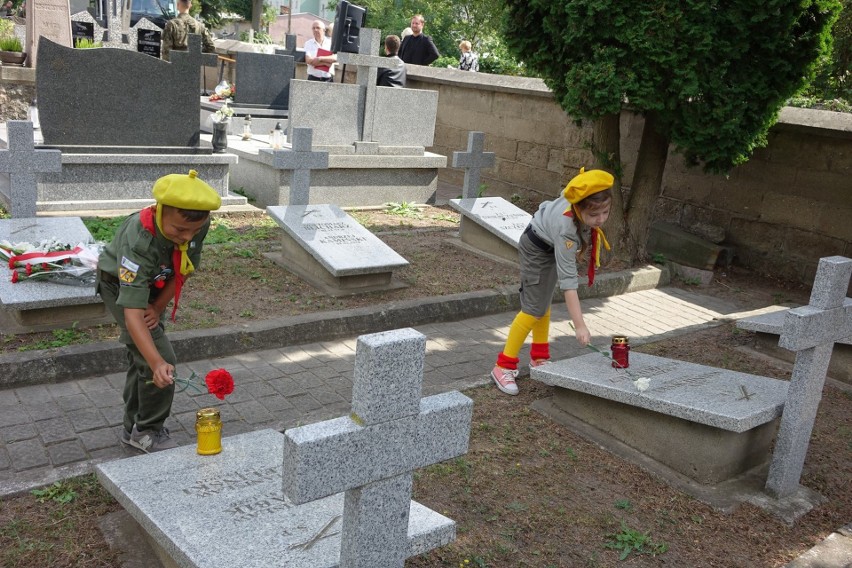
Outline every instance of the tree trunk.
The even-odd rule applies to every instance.
[[[620,158],[620,114],[609,114],[595,121],[593,137],[593,151],[595,158],[595,167],[612,173],[615,178],[612,190],[613,199],[610,217],[603,227],[609,241],[613,247],[611,254],[622,260],[631,261],[627,254],[628,248],[624,245],[626,236],[625,225],[625,214],[621,175],[623,170]]]
[[[630,259],[635,263],[648,262],[646,249],[651,221],[657,198],[660,193],[662,180],[667,160],[669,142],[667,138],[659,134],[656,127],[657,117],[655,113],[648,113],[645,117],[642,139],[640,144],[634,176],[625,208],[626,236],[626,243]]]
[[[261,31],[261,21],[264,9],[263,0],[252,0],[252,21],[251,26],[255,33]]]

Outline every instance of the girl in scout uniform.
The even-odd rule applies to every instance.
[[[519,394],[515,380],[518,375],[519,352],[531,331],[530,366],[537,366],[549,360],[549,330],[552,298],[557,283],[563,292],[568,311],[575,328],[577,341],[584,346],[590,343],[592,337],[584,322],[577,292],[578,282],[576,259],[587,247],[583,234],[584,225],[591,229],[591,257],[588,270],[589,286],[593,285],[595,269],[600,263],[600,246],[610,247],[600,228],[609,216],[612,198],[610,189],[615,178],[604,170],[582,170],[570,181],[558,199],[542,203],[519,241],[519,260],[521,275],[520,303],[522,308],[513,321],[503,351],[499,354],[491,375],[498,389],[510,395]]]
[[[198,178],[194,169],[188,175],[170,174],[157,180],[152,188],[156,204],[128,217],[118,229],[111,243],[105,247],[99,258],[99,280],[96,289],[121,329],[120,341],[126,345],[129,366],[123,396],[125,407],[122,442],[146,453],[176,447],[163,423],[170,413],[174,392],[175,353],[164,331],[165,311],[170,301],[175,300],[171,316],[174,320],[184,279],[199,265],[203,240],[210,227],[210,211],[220,208],[221,199],[215,190]]]

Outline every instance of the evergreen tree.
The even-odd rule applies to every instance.
[[[768,129],[775,123],[782,105],[813,78],[816,60],[830,48],[830,29],[841,8],[839,0],[636,0],[629,2],[606,0],[509,0],[505,27],[505,41],[518,58],[542,77],[562,107],[573,118],[595,120],[595,145],[599,166],[619,174],[619,114],[625,102],[644,115],[645,124],[633,181],[625,198],[616,190],[610,224],[619,256],[632,261],[645,261],[645,246],[656,197],[659,193],[670,143],[692,164],[701,164],[709,172],[724,172],[747,160],[756,147],[765,146]]]

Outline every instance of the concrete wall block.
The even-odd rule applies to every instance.
[[[734,246],[739,250],[750,250],[760,253],[765,256],[772,256],[776,258],[781,258],[785,252],[784,244],[787,228],[770,224],[758,222],[748,219],[735,218],[731,220],[728,238],[728,243]]]
[[[547,122],[539,120],[533,121],[510,117],[505,117],[504,120],[506,137],[517,139],[519,141],[524,141],[543,144],[551,146],[565,146],[565,129],[555,122]]]
[[[820,204],[814,199],[798,196],[779,194],[771,192],[766,195],[760,210],[760,220],[767,223],[780,224],[806,230],[819,230],[818,223]]]
[[[653,221],[664,221],[679,226],[683,226],[681,223],[682,212],[684,208],[683,201],[671,199],[665,197],[661,197],[656,200],[654,206]]]
[[[852,169],[846,172],[824,171],[814,171],[807,169],[798,169],[795,174],[794,181],[780,188],[778,190],[795,195],[813,196],[821,201],[833,203],[848,204],[852,201],[852,183],[848,180],[852,179]]]
[[[700,223],[713,225],[725,229],[727,243],[727,234],[733,217],[729,211],[722,209],[711,209],[698,206],[691,204],[684,204],[682,209],[681,226],[686,227]]]
[[[518,141],[514,139],[500,136],[490,136],[486,135],[484,149],[487,151],[495,153],[496,158],[514,161],[516,160],[518,145]]]
[[[562,155],[562,173],[568,175],[569,180],[574,176],[578,174],[581,167],[589,169],[595,164],[594,155],[590,149],[580,148],[572,148],[570,147],[565,149]],[[554,167],[552,171],[557,171]]]
[[[815,226],[821,233],[834,236],[846,242],[846,250],[843,255],[849,257],[848,251],[852,248],[852,217],[852,197],[845,203],[823,203],[818,208]]]
[[[453,124],[440,123],[436,125],[434,141],[434,147],[442,147],[450,149],[454,151],[462,151],[466,149],[467,145],[467,131],[461,129]],[[449,155],[450,160],[448,163],[451,163],[451,152]]]
[[[518,141],[517,146],[516,161],[535,168],[548,169],[551,148],[547,145],[535,144],[525,141]]]
[[[500,92],[495,94],[493,101],[493,108],[503,116],[507,117],[520,118],[526,120],[541,120],[545,117],[551,117],[555,119],[558,114],[565,115],[553,97],[549,98],[541,97],[519,97],[515,94],[511,93]]]

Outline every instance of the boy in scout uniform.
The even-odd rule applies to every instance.
[[[543,364],[550,359],[549,332],[552,299],[557,283],[561,290],[580,345],[587,346],[591,340],[591,335],[584,321],[578,294],[577,256],[583,254],[587,247],[584,232],[590,233],[591,257],[588,264],[588,286],[593,286],[595,269],[600,264],[600,247],[604,246],[609,249],[601,227],[610,214],[612,200],[611,189],[614,179],[611,174],[602,170],[585,171],[582,167],[580,173],[569,182],[558,199],[542,202],[519,241],[519,261],[521,276],[520,302],[521,309],[511,325],[503,351],[499,355],[490,376],[500,391],[510,395],[517,395],[519,391],[515,381],[518,375],[519,352],[531,332],[532,342],[530,350],[530,367]]]
[[[170,413],[174,392],[175,353],[164,331],[165,309],[174,298],[173,321],[184,281],[199,263],[203,242],[210,225],[210,211],[220,208],[221,199],[215,190],[198,178],[194,169],[188,175],[170,174],[157,180],[152,188],[156,204],[130,216],[124,221],[99,257],[99,276],[97,290],[122,331],[118,340],[126,345],[129,366],[123,396],[125,407],[122,442],[147,453],[176,447],[163,423]]]

